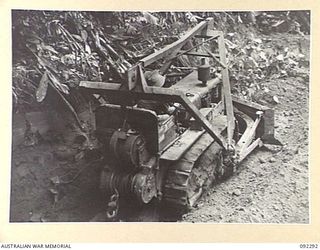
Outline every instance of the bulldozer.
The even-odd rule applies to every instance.
[[[231,93],[227,55],[223,33],[214,29],[212,19],[206,19],[196,25],[173,43],[141,59],[133,66],[126,71],[125,79],[120,82],[99,82],[81,81],[80,87],[105,101],[95,111],[95,130],[101,144],[106,163],[102,170],[99,185],[101,192],[108,195],[107,217],[111,219],[117,217],[122,204],[132,203],[147,205],[155,200],[159,203],[176,211],[186,211],[197,203],[203,192],[213,184],[233,174],[241,163],[251,152],[267,143],[274,143],[274,111],[270,108],[238,98]],[[199,65],[186,75],[173,83],[167,84],[167,72],[179,56],[186,56],[198,59]]]

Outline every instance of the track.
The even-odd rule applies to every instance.
[[[213,182],[215,169],[219,163],[219,154],[222,149],[213,139],[209,134],[204,133],[197,141],[183,156],[181,159],[173,164],[168,171],[166,181],[164,187],[164,195],[163,199],[165,203],[181,211],[183,211],[194,205],[205,189],[207,187]]]

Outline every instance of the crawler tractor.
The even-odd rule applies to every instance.
[[[208,19],[199,23],[176,41],[140,60],[126,72],[126,78],[121,82],[81,82],[80,86],[106,101],[95,110],[96,133],[103,146],[104,156],[107,162],[101,173],[100,189],[110,197],[107,215],[111,218],[117,215],[121,199],[131,203],[147,204],[155,200],[178,211],[184,211],[195,204],[205,189],[213,183],[230,175],[236,171],[238,165],[256,148],[274,141],[274,113],[272,109],[258,104],[239,99],[231,94],[231,89],[223,33],[213,30],[212,20]],[[167,72],[177,58],[186,55],[195,59],[200,64],[178,81],[169,83]]]

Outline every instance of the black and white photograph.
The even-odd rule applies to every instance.
[[[90,11],[11,9],[12,69],[12,144],[10,180],[10,223],[87,222],[98,223],[140,222],[222,224],[310,224],[309,111],[311,10],[207,11]]]

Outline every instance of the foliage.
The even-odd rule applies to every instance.
[[[34,108],[38,105],[44,105],[49,89],[54,89],[72,109],[78,110],[73,103],[73,96],[81,80],[102,81],[119,81],[124,78],[126,70],[140,59],[162,47],[178,39],[186,30],[207,17],[213,17],[216,28],[224,31],[228,50],[229,66],[235,86],[235,92],[251,97],[258,82],[269,77],[281,76],[288,74],[299,65],[299,61],[303,59],[304,55],[286,50],[266,50],[265,44],[268,38],[262,36],[274,32],[287,32],[303,35],[309,32],[309,12],[192,12],[88,12],[56,11],[38,11],[16,10],[12,12],[13,56],[13,83],[12,87],[14,110],[19,112]],[[188,64],[188,59],[184,64]]]

